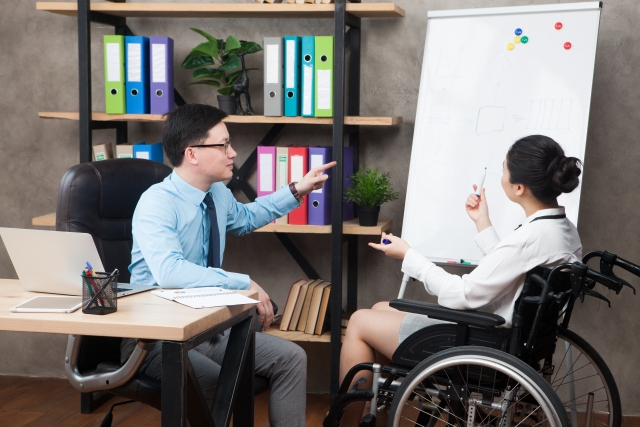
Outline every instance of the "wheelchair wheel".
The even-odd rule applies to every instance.
[[[601,356],[582,338],[570,330],[563,328],[559,328],[556,349],[553,359],[554,371],[547,379],[560,398],[569,414],[573,425],[582,427],[586,424],[585,414],[588,406],[589,394],[593,394],[592,426],[601,427],[620,427],[622,416],[620,396],[613,376]]]
[[[569,421],[565,408],[549,384],[531,367],[509,354],[489,348],[468,346],[453,348],[437,353],[417,365],[402,382],[396,393],[389,412],[388,427],[412,426],[419,427],[433,426],[437,423],[443,423],[449,426],[486,427],[569,427]]]

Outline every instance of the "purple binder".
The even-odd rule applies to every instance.
[[[352,188],[351,176],[354,172],[354,149],[351,145],[344,148],[343,157],[343,190],[345,196],[346,194],[346,188]],[[343,201],[343,221],[350,220],[354,218],[354,206],[353,202],[349,202]]]
[[[150,77],[150,114],[165,114],[173,111],[175,107],[174,100],[174,84],[173,61],[173,39],[166,37],[149,37],[151,70]]]
[[[329,176],[322,189],[313,191],[309,194],[308,203],[308,225],[327,225],[331,224],[331,190],[332,186],[331,177],[331,169],[326,172]],[[332,161],[332,147],[309,147],[309,170]]]

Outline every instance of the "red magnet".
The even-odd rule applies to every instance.
[[[561,22],[557,22],[555,25],[555,29],[559,30],[562,29],[563,25]]]
[[[566,42],[564,45],[564,48],[567,50],[571,49],[572,45],[570,42]]]

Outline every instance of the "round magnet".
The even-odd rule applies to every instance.
[[[561,22],[557,22],[555,25],[555,29],[558,30],[562,29],[563,25]]]
[[[521,43],[525,44],[528,43],[529,39],[527,36],[522,36],[521,39]]]
[[[518,36],[520,36],[522,33],[522,29],[518,28],[515,31],[515,35]]]
[[[514,49],[515,45],[513,43],[509,43],[507,46],[507,49],[511,51],[512,50]]]
[[[570,42],[566,42],[564,45],[564,48],[567,50],[571,49],[572,45]]]
[[[521,37],[517,36],[515,37],[514,38],[514,43],[518,44],[519,43],[521,42]]]

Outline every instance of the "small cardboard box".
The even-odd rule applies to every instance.
[[[120,159],[121,158],[133,158],[134,156],[134,152],[133,145],[125,144],[118,144],[120,145],[116,145],[116,158]]]
[[[94,161],[100,161],[113,158],[112,149],[112,144],[100,144],[92,146],[93,150]]]

